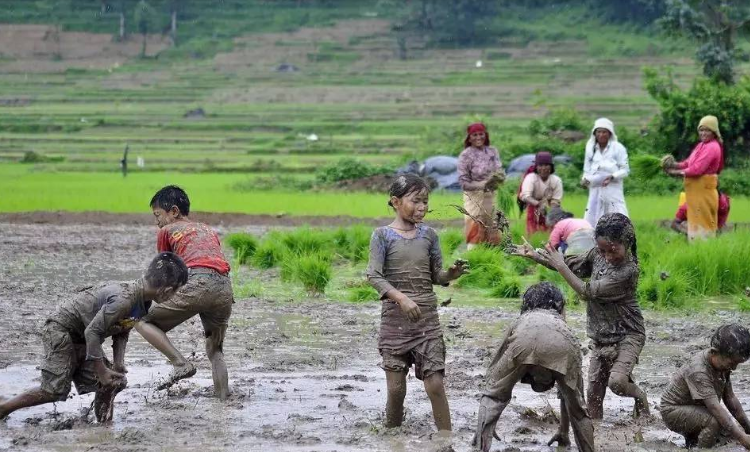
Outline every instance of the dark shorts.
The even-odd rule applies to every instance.
[[[66,400],[74,382],[78,394],[83,394],[96,391],[100,389],[94,368],[94,361],[86,361],[86,343],[74,343],[69,333],[60,325],[54,322],[48,321],[42,329],[42,339],[44,347],[44,357],[40,367],[42,372],[41,383],[42,390],[56,396],[58,401]],[[110,363],[105,357],[105,365],[111,369]]]
[[[393,354],[383,349],[380,350],[382,361],[381,367],[386,371],[403,372],[407,372],[413,364],[414,365],[416,379],[423,380],[436,372],[444,373],[445,369],[445,362],[446,354],[444,341],[441,335],[441,337],[424,341],[407,352],[403,354]]]
[[[160,304],[154,303],[146,316],[142,317],[142,321],[152,324],[167,332],[196,315],[199,315],[205,332],[205,336],[222,345],[232,310],[233,298],[231,282],[229,277],[207,269],[205,272],[192,269],[187,284],[181,287],[173,297],[166,302]]]
[[[628,376],[632,381],[632,372],[638,361],[639,356],[645,344],[645,336],[635,335],[628,335],[621,341],[615,344],[602,346],[597,344],[591,344],[591,351],[592,349],[589,368],[589,381],[594,382],[598,381],[606,376],[605,385],[610,373],[616,372]]]

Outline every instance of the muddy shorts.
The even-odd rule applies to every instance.
[[[592,350],[589,367],[589,381],[594,382],[601,381],[605,385],[609,379],[609,376],[613,371],[628,376],[632,381],[632,372],[638,361],[639,356],[645,344],[645,336],[637,335],[627,335],[623,340],[615,344],[609,345],[602,345],[593,343],[589,346]]]
[[[387,371],[402,372],[407,372],[413,364],[414,365],[416,378],[422,380],[437,372],[445,373],[445,362],[446,354],[444,341],[441,335],[441,337],[425,341],[416,346],[404,354],[393,354],[383,349],[380,350],[382,358],[381,368]]]
[[[188,282],[178,290],[176,294],[166,302],[160,304],[154,303],[146,316],[142,317],[142,321],[150,323],[167,332],[196,315],[199,315],[207,338],[211,338],[221,346],[225,335],[232,309],[233,296],[230,278],[210,269],[198,268],[192,268],[189,275]]]
[[[86,361],[86,343],[74,343],[72,337],[64,327],[52,321],[47,321],[42,330],[42,339],[44,347],[44,357],[40,367],[42,372],[41,383],[41,389],[56,396],[58,401],[66,400],[74,382],[79,395],[97,391],[100,387],[97,379],[93,361]],[[110,363],[105,357],[105,365],[111,369]]]
[[[723,430],[710,412],[704,406],[692,405],[684,405],[682,406],[662,406],[660,413],[665,424],[670,430],[683,435],[686,439],[686,444],[690,447],[712,447],[724,437],[729,436],[729,432]]]

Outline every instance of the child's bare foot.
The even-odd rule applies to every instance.
[[[169,376],[160,382],[159,382],[157,386],[157,390],[163,390],[169,388],[180,380],[183,379],[189,378],[195,375],[197,369],[189,362],[185,363],[177,366],[175,366],[172,370]]]
[[[633,415],[634,418],[649,417],[650,415],[650,409],[648,404],[648,400],[645,391],[642,396],[637,398],[634,398],[635,402],[634,406]]]

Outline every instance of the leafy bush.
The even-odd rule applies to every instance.
[[[321,183],[331,183],[344,180],[359,179],[372,176],[379,174],[389,174],[393,172],[392,168],[381,166],[377,166],[354,158],[346,157],[339,160],[334,163],[323,168],[317,172],[317,180]]]
[[[549,134],[550,132],[565,131],[572,131],[587,132],[587,127],[584,123],[579,113],[573,108],[565,107],[551,110],[541,119],[532,120],[529,126],[529,132],[532,136]]]
[[[258,241],[256,237],[252,235],[244,233],[236,233],[228,236],[226,239],[227,244],[234,250],[236,259],[238,260],[239,264],[246,264],[254,254],[258,246]]]

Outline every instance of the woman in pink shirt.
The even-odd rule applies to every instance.
[[[684,178],[687,208],[688,236],[690,240],[714,236],[718,228],[719,197],[718,192],[718,176],[724,167],[723,142],[720,132],[718,120],[715,116],[707,116],[701,119],[698,130],[701,141],[695,147],[687,160],[670,164],[665,163],[665,171],[670,175]]]
[[[564,254],[569,255],[573,255],[586,253],[592,248],[596,246],[593,227],[584,219],[573,218],[573,214],[565,211],[558,207],[552,207],[546,216],[546,222],[548,227],[552,229],[550,234],[549,243],[553,248],[558,249]]]

